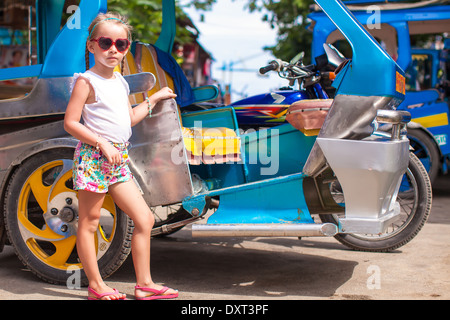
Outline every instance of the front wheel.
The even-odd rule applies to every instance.
[[[397,199],[401,208],[400,218],[387,228],[385,232],[381,234],[339,234],[335,236],[337,240],[348,247],[356,250],[378,252],[385,252],[394,250],[404,245],[413,239],[421,229],[425,223],[431,210],[432,192],[431,184],[426,170],[419,159],[412,153],[410,153],[409,165],[405,174],[402,179],[401,185]],[[335,188],[332,183],[331,187],[332,195],[336,202],[343,202],[343,198],[339,188]],[[338,215],[319,215],[322,221],[338,224]]]

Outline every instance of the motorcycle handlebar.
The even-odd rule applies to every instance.
[[[279,71],[282,65],[282,61],[280,60],[273,60],[266,66],[260,68],[259,71],[260,74],[264,74],[270,71]]]

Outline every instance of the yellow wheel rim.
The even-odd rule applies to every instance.
[[[17,217],[19,229],[23,240],[31,252],[46,265],[63,270],[73,266],[82,267],[78,259],[75,248],[76,242],[76,233],[78,225],[78,205],[77,192],[72,189],[72,160],[55,160],[44,164],[37,168],[26,180],[19,195]],[[109,247],[114,237],[117,219],[115,206],[111,197],[106,194],[102,209],[99,227],[96,234],[97,259],[101,258]]]

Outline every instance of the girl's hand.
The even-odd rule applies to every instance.
[[[109,163],[113,164],[119,164],[122,162],[122,158],[120,152],[108,141],[102,138],[100,138],[98,142],[98,145],[103,154],[107,159]]]
[[[148,116],[149,112],[149,108],[152,109],[154,108],[156,104],[162,100],[174,98],[177,96],[170,88],[164,87],[148,98],[148,102],[146,101],[143,102],[136,107],[132,108],[131,104],[129,104],[130,116],[131,122],[131,126],[134,126]]]
[[[163,100],[167,99],[174,98],[177,96],[173,91],[173,90],[167,87],[164,87],[151,96],[149,98],[150,103],[154,106],[156,104],[160,101]]]

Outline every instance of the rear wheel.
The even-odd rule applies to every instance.
[[[7,188],[5,200],[5,219],[8,236],[20,260],[36,275],[49,283],[62,284],[67,284],[68,279],[79,269],[80,278],[75,280],[81,285],[87,285],[87,279],[84,273],[76,251],[76,234],[78,223],[78,205],[77,192],[72,189],[72,179],[73,149],[61,148],[42,152],[31,157],[21,164],[12,175]],[[133,228],[132,221],[114,203],[111,197],[107,195],[103,204],[99,226],[95,238],[99,268],[104,279],[116,271],[125,260],[130,251],[131,236]]]
[[[384,252],[394,250],[404,245],[413,239],[424,225],[429,215],[431,209],[432,193],[431,184],[427,173],[420,160],[414,154],[410,153],[410,157],[408,169],[403,177],[397,199],[401,208],[400,218],[387,228],[385,232],[381,234],[339,234],[335,236],[337,240],[352,249],[366,251]],[[338,204],[344,205],[344,198],[340,188],[336,183],[332,183],[330,187],[333,197]],[[319,215],[322,221],[338,224],[338,215]]]

